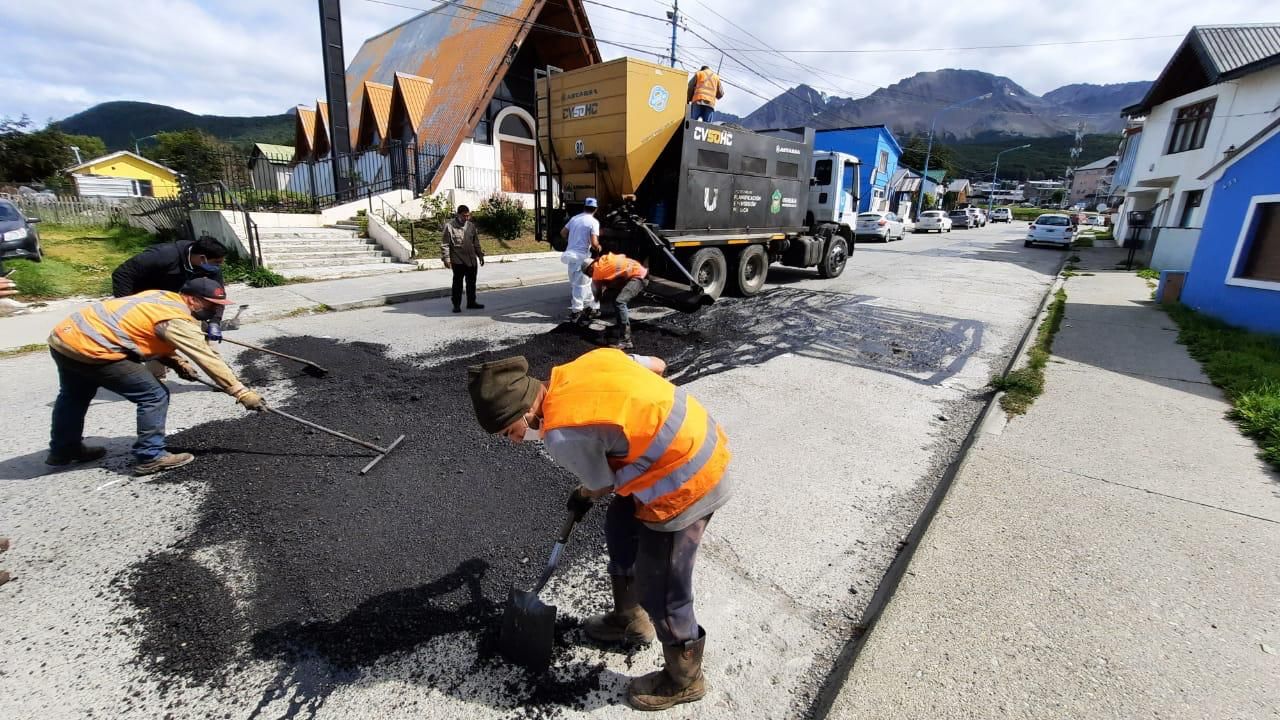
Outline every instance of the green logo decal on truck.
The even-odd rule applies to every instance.
[[[771,197],[770,213],[775,214],[780,213],[781,209],[782,194],[780,190],[775,189]]]

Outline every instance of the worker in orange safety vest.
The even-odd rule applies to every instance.
[[[211,278],[189,279],[178,293],[158,289],[95,303],[62,320],[49,335],[48,344],[59,375],[60,389],[53,408],[50,450],[45,463],[60,466],[97,460],[105,454],[105,448],[86,446],[82,440],[86,412],[100,387],[114,392],[137,405],[137,440],[133,446],[136,474],[145,475],[185,465],[195,458],[189,453],[168,453],[165,444],[165,427],[169,398],[168,389],[144,363],[154,360],[175,370],[180,377],[191,380],[198,378],[193,367],[175,354],[180,350],[209,375],[219,387],[250,411],[263,408],[263,398],[240,383],[233,371],[209,345],[199,322],[216,319],[223,305],[231,304],[221,283]]]
[[[688,101],[691,106],[691,119],[707,122],[711,122],[716,101],[724,96],[722,84],[718,74],[711,70],[709,66],[703,65],[690,80],[688,90]]]
[[[591,277],[595,296],[603,302],[612,302],[617,320],[617,328],[621,334],[615,346],[621,349],[632,349],[633,343],[629,315],[629,303],[647,287],[649,271],[643,264],[622,254],[607,253],[597,258],[590,258],[583,262],[582,272]]]
[[[700,699],[706,694],[702,665],[706,634],[694,615],[692,572],[696,554],[710,517],[730,499],[730,485],[726,472],[730,457],[726,434],[697,400],[662,377],[667,365],[657,357],[628,355],[616,349],[601,348],[552,369],[549,382],[531,378],[525,357],[513,357],[468,368],[468,388],[480,426],[490,433],[504,435],[515,443],[541,439],[548,455],[583,483],[570,497],[569,509],[584,514],[593,499],[613,495],[607,510],[605,529],[614,610],[585,621],[584,633],[595,642],[623,647],[662,641],[665,668],[630,681],[627,700],[638,710],[661,710]]]

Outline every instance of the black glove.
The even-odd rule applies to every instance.
[[[484,266],[485,264],[485,258],[482,256],[478,256],[478,261],[480,266]]]
[[[571,492],[565,507],[574,514],[575,521],[580,521],[592,507],[593,503],[592,499],[584,494],[581,488]]]

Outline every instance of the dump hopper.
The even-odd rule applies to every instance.
[[[634,194],[674,135],[681,129],[686,112],[688,77],[686,72],[632,58],[623,58],[572,71],[554,73],[538,80],[538,140],[543,154],[558,172],[567,200],[578,201],[595,196],[606,206],[619,200],[622,194]]]

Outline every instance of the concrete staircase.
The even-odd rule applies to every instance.
[[[416,269],[415,265],[398,263],[374,242],[359,236],[359,228],[355,218],[324,227],[259,227],[259,234],[264,264],[269,268],[288,278],[328,279],[402,272]]]

